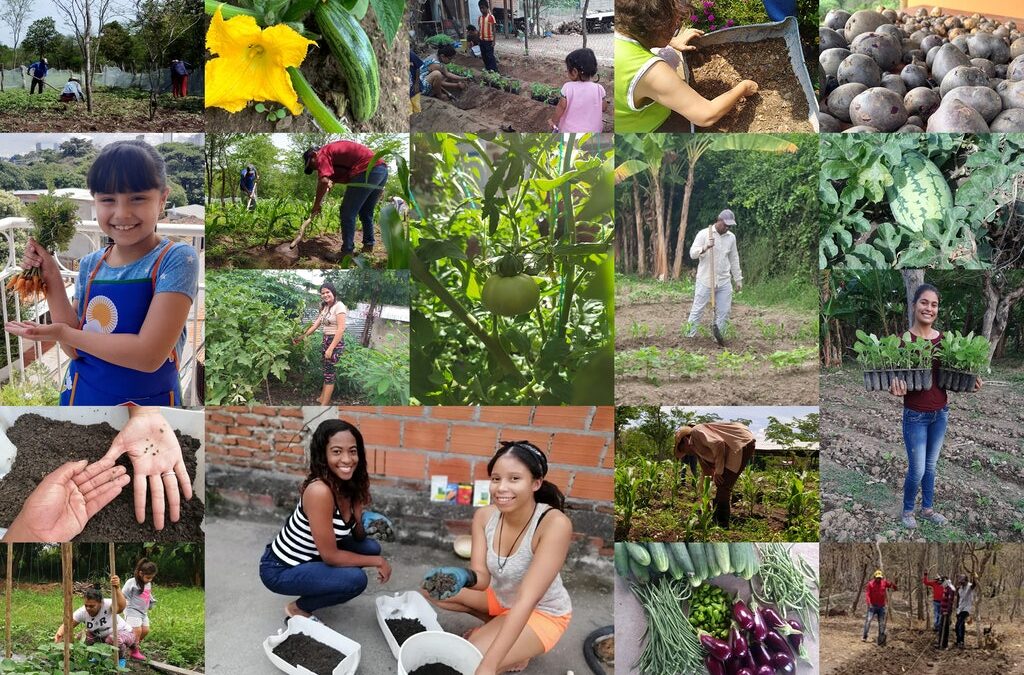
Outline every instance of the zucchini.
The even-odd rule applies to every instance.
[[[709,570],[705,552],[702,544],[698,543],[689,543],[687,547],[695,569],[694,584],[696,586],[709,577]]]
[[[628,577],[629,573],[628,554],[626,550],[625,544],[621,542],[614,543],[614,561],[616,572],[623,577]]]
[[[647,542],[646,546],[650,554],[653,570],[663,573],[669,570],[669,559],[663,543],[657,542]]]
[[[687,550],[686,543],[672,543],[667,545],[670,555],[673,559],[677,560],[688,577],[692,577],[696,573],[694,565]]]
[[[626,542],[625,545],[630,558],[640,565],[647,568],[651,563],[651,558],[649,553],[646,548],[640,544],[631,542]]]
[[[318,5],[314,11],[316,21],[324,40],[339,63],[339,68],[346,81],[348,103],[353,119],[359,123],[372,117],[378,107],[380,92],[379,66],[372,46],[364,30],[353,15],[343,8],[338,0],[328,0]]]

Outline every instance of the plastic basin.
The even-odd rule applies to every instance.
[[[398,660],[398,675],[407,675],[416,669],[427,664],[441,662],[457,670],[463,675],[473,675],[483,658],[481,653],[469,641],[450,633],[425,632],[412,636],[400,648]]]
[[[333,675],[354,675],[359,665],[361,649],[359,644],[322,624],[303,616],[295,616],[288,620],[288,627],[265,639],[263,646],[267,658],[280,670],[291,675],[315,675],[308,669],[290,664],[273,653],[273,649],[283,642],[292,634],[304,634],[347,655],[333,670]]]
[[[375,599],[376,612],[378,623],[395,658],[399,658],[400,647],[388,627],[385,621],[389,619],[403,618],[416,619],[426,627],[427,631],[444,632],[437,620],[436,611],[422,595],[414,590],[405,593],[387,594],[380,594]]]

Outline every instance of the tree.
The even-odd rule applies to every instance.
[[[74,137],[60,144],[59,151],[63,157],[86,157],[96,152],[96,148],[90,139]]]
[[[133,52],[135,45],[131,33],[119,21],[111,21],[103,26],[100,31],[101,45],[98,53],[106,62],[117,65],[123,69],[126,65],[134,68],[133,57]]]
[[[1024,275],[1019,272],[1003,272],[985,271],[984,276],[984,293],[986,300],[986,305],[983,321],[982,333],[990,342],[988,358],[989,365],[1000,341],[1004,338],[1009,323],[1009,316],[1014,304],[1024,297]]]
[[[203,204],[203,187],[204,183],[203,172],[203,146],[190,143],[169,142],[158,144],[157,149],[164,158],[168,175],[183,188],[187,199],[186,204]]]
[[[27,16],[29,7],[31,6],[31,0],[0,0],[0,16],[5,24],[10,28],[13,35],[13,42],[12,46],[13,54],[12,62],[17,65],[17,49],[24,20]]]
[[[150,87],[150,121],[155,118],[159,88],[159,81],[168,52],[172,45],[202,20],[204,15],[198,4],[189,0],[137,0],[136,35],[139,41],[145,48],[148,64],[148,76]]]
[[[111,4],[111,0],[53,0],[54,4],[64,17],[66,22],[73,27],[75,37],[84,59],[84,65],[83,69],[87,110],[92,113],[92,92],[93,70],[97,52],[101,44],[101,40],[97,31],[98,27],[104,25],[106,16]]]
[[[60,38],[60,35],[56,29],[54,20],[51,16],[34,21],[29,27],[22,45],[33,56],[29,58],[35,59],[43,57]]]
[[[0,219],[10,217],[15,217],[21,215],[22,205],[20,200],[12,193],[0,190]]]
[[[908,329],[914,325],[914,318],[913,297],[918,287],[924,283],[924,270],[918,269],[903,270],[902,275],[906,292],[907,307]]]

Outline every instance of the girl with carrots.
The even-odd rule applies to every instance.
[[[186,320],[198,290],[199,261],[195,250],[186,243],[173,243],[157,234],[156,226],[169,194],[164,159],[146,142],[134,140],[113,142],[101,151],[87,174],[87,185],[95,200],[98,225],[112,243],[82,258],[72,301],[68,299],[60,269],[51,253],[31,239],[24,256],[23,269],[41,268],[52,324],[13,320],[4,326],[9,333],[33,340],[59,342],[72,359],[65,377],[60,405],[182,405],[178,369],[186,338]]]
[[[564,498],[558,487],[544,479],[548,469],[547,458],[541,450],[528,441],[503,442],[487,466],[491,484],[491,505],[477,510],[472,523],[472,544],[470,568],[443,567],[431,569],[425,576],[423,595],[433,604],[443,609],[470,614],[484,621],[483,625],[467,633],[467,637],[485,657],[474,675],[490,675],[524,670],[531,658],[550,651],[566,631],[572,615],[572,604],[560,576],[572,537],[573,525],[563,511]],[[440,592],[425,590],[440,587],[446,589]]]

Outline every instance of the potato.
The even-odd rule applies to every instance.
[[[971,66],[982,70],[988,78],[994,78],[996,75],[996,66],[992,61],[982,58],[971,58]]]
[[[843,35],[827,27],[819,27],[819,50],[822,52],[829,49],[836,48],[847,48],[849,44]]]
[[[833,9],[828,12],[824,20],[824,25],[834,30],[839,31],[844,30],[846,24],[852,15],[848,12],[840,9]]]
[[[881,71],[875,60],[866,55],[852,53],[841,62],[837,71],[837,79],[841,85],[856,82],[863,84],[867,87],[878,87],[881,83]]]
[[[849,110],[851,103],[855,97],[867,90],[866,85],[859,83],[848,83],[838,87],[828,96],[827,103],[828,112],[833,116],[844,122],[851,122]]]
[[[868,10],[862,10],[854,13],[845,24],[845,33],[847,41],[851,41],[860,34],[873,31],[880,26],[890,22],[881,13]]]
[[[930,133],[987,133],[989,129],[988,125],[978,112],[958,99],[953,98],[943,101],[938,110],[929,117],[926,130]]]
[[[827,113],[818,111],[817,116],[819,123],[819,129],[821,133],[840,133],[842,125],[838,119]]]
[[[866,90],[855,97],[851,103],[849,110],[851,122],[855,125],[873,126],[883,132],[893,132],[905,124],[908,116],[902,97],[898,94],[883,87],[875,87]]]
[[[1012,108],[1003,110],[990,124],[990,131],[994,133],[1015,133],[1024,132],[1024,108]]]
[[[1024,54],[1024,38],[1016,38],[1010,45],[1010,58],[1015,59],[1020,56]]]
[[[825,75],[832,77],[837,77],[838,68],[844,59],[851,54],[850,50],[843,48],[832,48],[821,51],[819,55],[819,62]]]
[[[906,85],[903,81],[900,76],[892,73],[887,73],[882,76],[881,86],[894,92],[901,97],[905,96],[908,90]]]
[[[1008,64],[1005,79],[1015,81],[1024,80],[1024,54],[1015,58]]]
[[[904,105],[909,115],[915,115],[925,119],[937,110],[942,102],[942,100],[938,92],[928,87],[920,87],[910,90],[904,98]]]
[[[972,66],[958,66],[951,69],[941,81],[940,90],[940,96],[945,97],[948,92],[956,88],[966,86],[988,86],[988,78],[983,71]]]
[[[952,44],[946,44],[939,47],[931,63],[931,71],[933,79],[937,82],[942,82],[948,72],[958,66],[970,66],[970,61],[967,55]]]
[[[845,134],[860,133],[877,133],[880,131],[874,127],[862,125],[858,125],[849,128],[841,132]]]
[[[928,51],[934,47],[940,47],[945,41],[939,36],[931,34],[920,41],[920,48],[927,54]]]
[[[902,53],[902,49],[898,41],[887,35],[876,32],[867,32],[860,35],[850,43],[850,49],[853,53],[864,54],[874,59],[882,71],[894,70],[899,64]]]
[[[1001,99],[1003,109],[1024,108],[1024,81],[1004,81],[998,87],[996,92]]]
[[[896,132],[907,133],[923,133],[924,129],[919,126],[911,124],[906,124],[899,128]]]
[[[967,39],[968,52],[971,57],[984,58],[996,63],[1007,63],[1010,59],[1009,47],[1005,41],[989,33],[979,33]]]
[[[1004,105],[1000,95],[990,88],[982,86],[961,86],[951,90],[943,98],[943,103],[947,99],[958,99],[978,112],[987,123],[991,122],[1003,109]]]
[[[929,72],[923,65],[912,63],[907,65],[900,71],[900,75],[909,90],[918,87],[928,86],[929,82]]]

